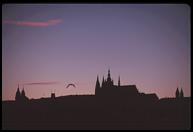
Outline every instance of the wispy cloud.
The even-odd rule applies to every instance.
[[[62,20],[60,19],[51,19],[53,20],[43,21],[23,21],[9,20],[4,20],[3,23],[5,24],[9,24],[21,26],[25,26],[40,27],[44,27],[49,26],[56,25],[62,22]]]
[[[53,82],[39,82],[27,83],[22,84],[24,85],[48,85],[59,84],[59,82],[55,81],[51,81]]]

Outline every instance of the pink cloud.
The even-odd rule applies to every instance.
[[[6,24],[10,24],[22,26],[28,26],[39,27],[43,27],[55,25],[60,23],[63,21],[60,19],[52,19],[54,20],[42,21],[23,21],[9,20],[4,20],[3,23]]]

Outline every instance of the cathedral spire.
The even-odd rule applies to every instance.
[[[97,74],[97,82],[99,82],[99,79]]]
[[[104,81],[105,83],[104,77],[103,75],[102,86],[103,88],[104,86]]]
[[[15,97],[15,100],[18,101],[20,100],[20,96],[21,96],[19,88],[19,83],[18,86]]]
[[[100,88],[100,84],[99,79],[97,74],[96,88]]]
[[[118,81],[118,86],[120,86],[120,75]]]
[[[22,96],[25,96],[24,85],[23,86],[22,93],[21,91]]]
[[[18,85],[17,92],[21,93],[20,92],[19,87],[19,83]]]
[[[176,93],[176,98],[179,98],[179,91],[177,86],[176,92],[175,95]]]
[[[100,86],[100,84],[99,79],[97,74],[97,79],[95,87],[95,95],[98,94]]]
[[[108,69],[108,78],[110,78],[110,69]]]
[[[20,93],[19,87],[19,83],[18,85],[17,92]]]
[[[110,69],[109,67],[108,71],[107,82],[111,82]]]
[[[182,99],[184,96],[183,89],[181,87],[180,95],[179,95]]]

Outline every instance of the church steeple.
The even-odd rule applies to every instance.
[[[110,69],[108,69],[108,78],[112,78],[110,76]]]
[[[21,94],[24,98],[25,95],[24,86],[23,84],[23,88]]]
[[[25,92],[23,87],[22,94],[21,92],[22,96],[25,96]]]
[[[176,92],[175,95],[176,93],[176,98],[179,98],[179,91],[177,86]]]
[[[108,69],[108,73],[107,82],[110,83],[111,82],[110,69]]]
[[[101,86],[103,89],[105,81],[104,78],[104,77],[103,75],[102,86]]]
[[[118,81],[118,86],[120,86],[120,75]]]
[[[95,89],[95,95],[98,94],[99,88],[100,88],[100,84],[99,79],[97,74],[97,79]]]
[[[19,93],[20,95],[19,85],[18,83],[17,93]]]
[[[180,96],[179,94],[180,98],[182,98],[184,97],[184,94],[182,89],[181,87]]]
[[[17,91],[15,96],[15,100],[18,101],[20,100],[21,96],[19,88],[19,83],[18,86]]]

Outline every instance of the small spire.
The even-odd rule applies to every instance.
[[[97,74],[97,81],[99,81],[99,78]]]
[[[108,78],[112,78],[110,76],[110,67],[108,70]]]
[[[181,87],[180,96],[182,99],[184,96],[183,89]]]
[[[120,85],[120,76],[119,74],[118,85],[119,87]]]
[[[19,83],[18,85],[17,92],[21,92],[19,90]]]
[[[176,98],[179,98],[179,93],[180,95],[179,90],[177,86],[176,92],[175,95],[176,93]]]

